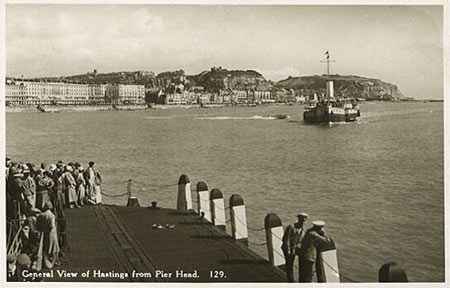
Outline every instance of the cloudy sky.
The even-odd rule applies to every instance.
[[[228,69],[253,69],[259,71],[268,79],[279,80],[287,77],[325,73],[326,67],[321,62],[327,49],[337,62],[332,65],[332,73],[366,76],[397,84],[404,95],[419,98],[443,98],[443,12],[441,6],[307,6],[297,5],[265,6],[225,5],[67,5],[6,4],[6,75],[31,77],[81,74],[96,69],[100,72],[149,70],[158,73],[182,68],[189,74],[196,74],[215,66],[221,66]]]

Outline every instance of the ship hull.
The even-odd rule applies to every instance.
[[[342,109],[333,109],[332,111],[328,111],[326,107],[321,107],[307,111],[304,111],[303,118],[304,122],[309,123],[333,123],[348,122],[352,122],[357,121],[357,119],[360,115],[359,110],[355,109],[346,110]]]

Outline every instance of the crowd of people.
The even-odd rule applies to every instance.
[[[308,218],[308,214],[304,213],[297,214],[298,221],[297,222],[286,227],[282,241],[282,250],[286,261],[285,268],[288,282],[294,282],[294,273],[293,269],[295,258],[298,257],[299,261],[299,282],[312,282],[314,269],[316,272],[318,282],[324,282],[322,272],[317,265],[318,254],[326,249],[334,248],[334,242],[327,234],[323,228],[326,222],[321,221],[313,221],[313,226],[308,229],[304,228]]]
[[[102,177],[95,167],[95,163],[91,161],[86,169],[78,162],[70,162],[66,164],[62,161],[48,165],[43,162],[39,167],[33,163],[20,163],[6,157],[6,205],[8,224],[8,228],[12,226],[18,228],[18,240],[20,244],[19,250],[8,254],[8,273],[7,277],[8,281],[22,281],[19,271],[23,269],[39,270],[38,259],[39,248],[43,237],[42,266],[49,269],[60,264],[58,258],[62,254],[61,247],[65,245],[65,228],[64,209],[79,208],[84,205],[97,205],[102,203],[101,192]]]

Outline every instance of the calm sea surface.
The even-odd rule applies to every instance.
[[[79,112],[67,111],[51,114],[34,112],[6,113],[6,154],[19,161],[39,163],[53,163],[59,160],[86,163],[94,159],[104,178],[104,193],[115,194],[126,192],[126,184],[121,182],[133,179],[132,191],[145,206],[155,199],[161,207],[176,208],[177,187],[164,185],[176,184],[181,174],[187,174],[193,184],[193,192],[198,181],[205,181],[209,187],[222,189],[227,203],[231,194],[240,194],[246,203],[250,243],[265,243],[265,232],[253,230],[262,228],[265,214],[277,213],[285,225],[294,221],[298,212],[307,212],[312,220],[325,220],[327,230],[336,242],[342,281],[376,282],[378,270],[383,263],[394,260],[403,266],[411,281],[427,282],[444,281],[444,158],[443,103],[396,103],[361,105],[363,117],[356,123],[320,126],[302,124],[302,106],[287,106],[195,109],[178,108],[161,110]],[[265,246],[250,244],[251,248],[266,258],[267,252]],[[124,205],[127,199],[104,197],[104,202]],[[267,117],[276,114],[288,114],[289,118],[284,120]]]

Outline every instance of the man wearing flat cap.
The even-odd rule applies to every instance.
[[[299,282],[312,282],[313,270],[313,266],[317,261],[318,253],[325,247],[331,244],[332,242],[331,238],[326,234],[325,230],[323,230],[325,223],[324,221],[313,221],[313,227],[307,230],[306,234],[302,242],[302,245],[300,253],[300,266],[301,264],[300,277]],[[320,270],[316,268],[317,274],[317,278],[318,282],[324,282],[322,275],[319,274]]]
[[[283,243],[281,247],[286,261],[285,268],[288,282],[294,282],[293,268],[295,257],[300,255],[300,250],[302,241],[306,233],[304,225],[308,218],[308,214],[304,213],[297,214],[298,221],[295,223],[290,225],[286,228],[282,238]],[[300,271],[301,269],[300,265],[299,267]]]

